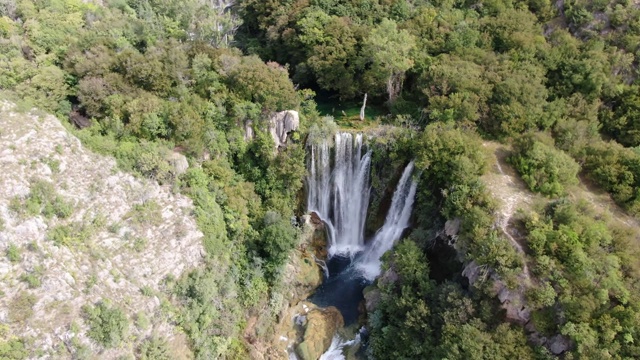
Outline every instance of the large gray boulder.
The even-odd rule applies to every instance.
[[[300,124],[299,115],[297,111],[291,110],[285,110],[274,114],[269,120],[269,130],[274,141],[276,150],[280,147],[286,146],[287,138],[289,133],[298,129]]]

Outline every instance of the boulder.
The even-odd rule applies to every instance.
[[[571,340],[563,335],[556,335],[549,339],[548,347],[549,351],[555,355],[559,355],[564,352],[568,350],[571,346]]]
[[[178,176],[184,173],[185,173],[189,166],[187,158],[183,154],[173,151],[169,157],[169,161],[173,167],[175,175]]]
[[[296,286],[300,288],[305,290],[305,293],[310,293],[317,287],[322,284],[323,277],[322,272],[318,265],[310,254],[303,253],[297,269]]]
[[[381,300],[381,294],[380,290],[376,287],[372,286],[367,286],[363,291],[365,304],[365,308],[368,313],[372,313],[377,307]]]
[[[332,306],[324,309],[319,308],[309,311],[306,317],[307,322],[304,333],[303,341],[296,347],[296,351],[301,360],[317,360],[329,347],[336,331],[344,326],[344,320],[339,310]]]
[[[298,129],[300,122],[298,112],[293,110],[288,110],[275,113],[269,120],[269,130],[275,143],[275,150],[286,145],[287,139],[289,133]]]

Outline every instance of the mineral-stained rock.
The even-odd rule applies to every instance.
[[[307,323],[304,334],[304,341],[297,346],[296,351],[302,360],[317,360],[329,347],[333,337],[337,330],[344,326],[344,320],[339,310],[333,306],[325,309],[313,309],[307,315]]]

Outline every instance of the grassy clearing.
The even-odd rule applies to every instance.
[[[327,98],[317,97],[317,110],[324,116],[332,116],[337,124],[342,128],[360,130],[376,127],[381,124],[380,118],[389,113],[383,106],[379,106],[368,103],[365,112],[365,118],[362,122],[359,117],[362,104],[360,101],[339,101]]]

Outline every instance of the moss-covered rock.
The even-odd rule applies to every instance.
[[[344,326],[344,320],[339,310],[332,306],[325,309],[313,309],[308,313],[306,318],[307,322],[304,334],[304,341],[297,346],[296,351],[302,360],[317,360],[329,347],[333,337],[337,330]]]

